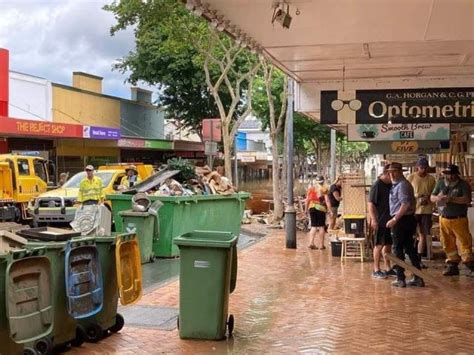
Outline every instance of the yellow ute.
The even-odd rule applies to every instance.
[[[85,176],[85,172],[80,172],[71,177],[62,187],[39,195],[28,207],[28,212],[33,218],[35,225],[46,223],[48,224],[63,223],[70,223],[74,218],[75,214],[80,183]],[[100,166],[94,174],[102,179],[104,186],[104,192],[106,195],[116,193],[122,178],[126,174],[125,170],[128,164],[113,164],[115,165]],[[153,167],[149,165],[133,163],[137,168],[139,176],[143,180],[153,174]],[[105,204],[110,207],[110,202],[106,200]]]

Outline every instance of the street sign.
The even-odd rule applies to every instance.
[[[210,119],[203,119],[202,124],[202,137],[203,141],[209,141],[220,142],[221,140],[221,120],[218,118],[214,118]]]
[[[205,155],[209,155],[216,156],[218,153],[218,147],[217,142],[206,141],[205,144]]]

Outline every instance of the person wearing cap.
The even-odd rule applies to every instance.
[[[311,227],[308,235],[309,239],[309,243],[308,247],[311,249],[318,249],[322,250],[326,249],[324,245],[324,241],[326,230],[326,213],[331,214],[331,204],[328,195],[328,188],[324,184],[324,177],[318,176],[315,181],[316,183],[308,188],[306,199],[306,210],[309,214]],[[317,247],[315,244],[315,236],[318,235],[319,242]]]
[[[390,190],[392,186],[390,176],[388,172],[389,164],[384,166],[383,172],[374,183],[370,189],[368,201],[368,208],[370,219],[370,226],[374,232],[375,238],[373,253],[374,261],[373,268],[374,270],[372,276],[378,279],[384,279],[388,276],[395,276],[396,274],[394,270],[390,268],[390,263],[385,256],[386,254],[391,252],[392,240],[390,228],[385,227],[390,217],[390,210],[389,206]],[[380,261],[383,253],[384,261],[385,271],[380,270]]]
[[[103,182],[101,178],[94,175],[94,167],[91,165],[87,165],[85,168],[86,175],[81,181],[79,187],[78,202],[82,203],[82,205],[95,205],[100,203],[104,201],[105,195],[103,189]]]
[[[120,185],[120,189],[128,189],[141,182],[137,169],[135,165],[130,165],[124,170],[126,170],[126,174],[121,180]]]
[[[431,201],[438,204],[440,215],[440,237],[442,245],[447,257],[446,262],[446,269],[443,273],[444,276],[452,276],[459,275],[459,270],[458,265],[461,259],[471,272],[474,272],[474,260],[472,250],[472,238],[469,231],[469,226],[467,216],[467,211],[471,201],[471,188],[468,182],[460,177],[459,167],[455,165],[449,165],[447,169],[442,171],[445,179],[439,179],[431,195]],[[457,241],[460,246],[460,256],[457,247]]]
[[[412,185],[405,179],[402,169],[402,164],[393,161],[388,169],[392,185],[390,192],[389,205],[391,218],[386,224],[386,228],[391,228],[391,233],[393,241],[393,248],[395,256],[403,261],[406,253],[409,257],[412,265],[418,269],[421,269],[417,253],[414,246],[413,239],[416,232],[416,220],[414,215],[416,207],[414,192]],[[391,284],[396,287],[405,287],[407,286],[424,287],[424,280],[416,275],[406,283],[406,279],[404,269],[397,264],[394,268],[398,278]]]
[[[416,205],[415,216],[418,228],[418,243],[417,250],[421,268],[427,268],[422,262],[422,256],[426,247],[427,236],[431,234],[432,220],[432,216],[434,205],[430,199],[431,193],[435,187],[436,181],[434,177],[428,174],[429,164],[427,158],[421,157],[416,164],[416,172],[412,173],[408,178],[408,181],[412,184],[416,200]]]
[[[332,214],[329,220],[329,229],[334,229],[338,213],[338,209],[342,200],[342,194],[341,196],[342,188],[342,179],[339,175],[333,183],[329,188],[329,192],[328,196],[331,204],[331,210]]]

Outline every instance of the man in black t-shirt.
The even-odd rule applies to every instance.
[[[341,177],[337,177],[333,184],[330,186],[329,191],[328,197],[331,204],[331,208],[332,216],[330,216],[329,221],[329,229],[334,229],[335,227],[335,223],[337,218],[339,205],[342,198],[341,192],[342,190],[342,179]]]
[[[391,181],[388,171],[389,165],[385,165],[383,172],[372,186],[369,193],[368,206],[370,218],[370,225],[375,234],[375,244],[373,252],[374,260],[374,266],[373,277],[383,279],[389,275],[394,276],[395,272],[392,268],[391,270],[389,261],[385,258],[385,254],[391,252],[392,239],[390,229],[386,227],[386,223],[390,220],[389,197],[390,197]],[[380,261],[382,253],[384,254],[385,271],[380,270]]]

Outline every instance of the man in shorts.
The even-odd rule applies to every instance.
[[[318,176],[314,185],[308,188],[306,200],[306,211],[309,212],[311,227],[308,235],[309,239],[309,243],[308,248],[313,249],[318,249],[323,250],[327,248],[324,245],[324,241],[326,230],[326,216],[327,212],[331,217],[331,205],[328,196],[328,189],[326,185],[324,185],[324,177]],[[315,239],[318,235],[318,246],[315,245]]]
[[[374,270],[372,274],[374,278],[383,279],[390,275],[391,276],[395,276],[396,274],[394,270],[390,268],[390,262],[385,258],[385,254],[391,252],[392,241],[390,228],[386,228],[386,224],[390,218],[389,197],[390,199],[391,180],[388,171],[390,165],[386,165],[382,173],[372,186],[369,193],[368,206],[370,218],[370,226],[375,234],[375,243],[373,252],[374,260]],[[380,261],[383,252],[385,271],[380,269]]]
[[[427,268],[422,262],[422,256],[427,246],[427,236],[431,234],[432,220],[432,216],[434,205],[430,199],[431,193],[436,185],[436,179],[427,173],[429,166],[427,158],[422,157],[417,161],[416,168],[416,172],[410,175],[407,180],[412,184],[414,190],[416,201],[415,220],[416,218],[418,229],[418,244],[417,248],[419,261],[422,268]]]

